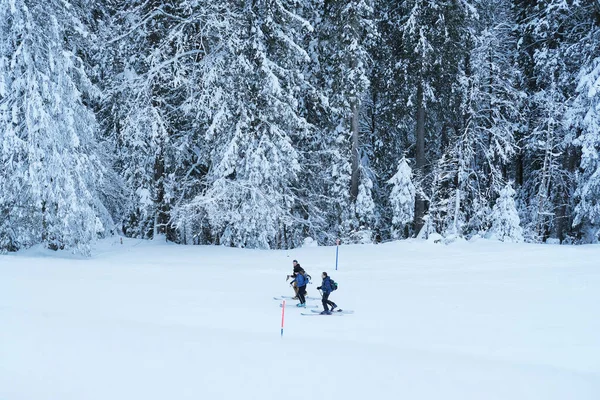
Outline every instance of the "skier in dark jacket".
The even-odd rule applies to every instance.
[[[286,280],[287,282],[290,278],[290,277],[294,278],[290,284],[293,287],[295,295],[292,299],[297,300],[299,299],[298,292],[298,288],[296,278],[296,274],[300,273],[305,274],[304,270],[298,262],[297,260],[293,260],[293,271],[292,275],[287,275]]]
[[[324,310],[321,314],[325,314],[329,315],[337,306],[335,303],[329,300],[329,296],[333,289],[331,279],[326,272],[322,272],[322,285],[317,288],[318,290],[322,290],[323,295],[322,298],[322,302]],[[331,308],[331,310],[328,309],[328,304]]]
[[[301,272],[301,273],[305,273],[304,269],[301,266],[298,262],[297,260],[293,260],[293,271],[292,275],[287,275],[286,281],[287,280],[291,277],[295,277],[295,274]]]

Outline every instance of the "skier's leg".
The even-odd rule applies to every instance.
[[[329,294],[330,293],[324,293],[322,298],[322,302],[324,310],[324,311],[328,311],[328,307],[327,306],[329,302],[328,300]]]
[[[306,291],[307,287],[305,286],[303,286],[302,289],[302,302],[303,304],[306,303],[306,293],[307,293]]]
[[[332,310],[338,306],[332,301],[328,299],[327,304],[328,302],[328,304],[331,308],[332,311],[334,311]],[[329,297],[329,296],[330,295],[326,296]]]
[[[298,288],[298,296],[301,304],[303,304],[306,302],[305,295],[304,296],[306,287],[304,286]]]

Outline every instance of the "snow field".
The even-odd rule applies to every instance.
[[[446,246],[417,241],[340,247],[340,271],[334,271],[335,247],[325,247],[280,251],[241,250],[218,247],[188,247],[152,242],[106,240],[99,243],[92,259],[80,259],[36,249],[0,258],[0,400],[43,399],[307,399],[311,398],[360,399],[375,397],[382,399],[600,399],[600,323],[596,315],[600,297],[600,246],[571,247],[497,243],[483,240]],[[295,257],[314,279],[307,292],[316,296],[320,272],[326,270],[341,286],[331,297],[339,306],[357,311],[353,316],[306,318],[296,308],[287,308],[284,338],[280,338],[281,309],[272,297],[292,293],[285,281]]]

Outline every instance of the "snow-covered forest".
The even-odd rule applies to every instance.
[[[299,247],[308,236],[320,243],[380,241],[438,234],[449,240],[479,236],[508,241],[590,243],[600,238],[600,0],[322,0],[0,0],[0,251],[13,251],[37,244],[88,254],[95,238],[120,233],[137,238],[164,237],[181,244],[215,244],[255,248]]]

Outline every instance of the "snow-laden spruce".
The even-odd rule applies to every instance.
[[[527,241],[543,241],[550,237],[575,242],[586,228],[573,226],[577,196],[573,195],[582,182],[576,179],[577,167],[580,160],[577,147],[577,136],[581,133],[579,125],[583,114],[576,111],[578,122],[571,119],[573,102],[581,70],[588,67],[591,59],[598,56],[591,49],[598,49],[600,27],[598,23],[598,5],[594,2],[572,3],[559,0],[550,0],[541,4],[525,3],[516,11],[517,21],[515,33],[519,36],[518,56],[517,60],[524,79],[521,84],[527,95],[521,106],[525,114],[515,135],[520,139],[520,150],[516,158],[515,182],[518,190],[519,210]]]
[[[403,157],[398,164],[397,172],[388,182],[392,187],[389,199],[390,204],[393,210],[393,217],[392,221],[394,228],[393,236],[397,238],[403,235],[402,230],[405,225],[413,221],[415,200],[415,186],[413,182],[412,170],[409,165],[405,157]]]
[[[497,239],[506,242],[513,242],[518,243],[523,241],[523,230],[520,225],[520,220],[514,199],[516,193],[512,187],[511,182],[501,190],[499,198],[497,199],[492,211],[491,218],[492,225],[488,235],[491,238]]]
[[[322,94],[327,100],[325,108],[326,122],[317,133],[329,143],[325,167],[328,173],[321,184],[330,198],[326,205],[326,212],[333,213],[332,223],[334,232],[341,237],[353,240],[349,236],[352,231],[372,228],[377,217],[373,197],[374,184],[369,174],[368,161],[365,157],[365,145],[362,132],[365,97],[369,91],[372,66],[370,52],[377,34],[373,0],[335,0],[320,5],[316,27],[317,31],[316,51],[322,85]]]
[[[485,231],[490,226],[488,217],[491,206],[490,194],[500,192],[506,179],[506,170],[516,149],[513,133],[517,128],[515,121],[520,117],[517,105],[521,95],[516,86],[517,72],[513,65],[514,61],[510,46],[516,46],[515,39],[511,37],[510,25],[513,20],[508,1],[495,2],[482,2],[478,4],[477,13],[480,17],[473,33],[465,28],[465,35],[473,47],[467,58],[470,64],[459,68],[459,82],[455,91],[461,95],[459,106],[465,119],[457,135],[450,135],[450,142],[440,167],[444,170],[444,178],[439,181],[442,186],[439,190],[447,192],[438,208],[447,210],[440,230],[447,236],[463,236]]]
[[[76,4],[58,1],[1,0],[0,5],[0,141],[1,148],[0,169],[0,250],[12,250],[40,243],[54,249],[67,248],[87,255],[96,236],[113,227],[110,218],[102,202],[99,190],[105,176],[104,153],[96,141],[98,126],[93,112],[88,105],[90,96],[97,94],[86,73],[84,62],[78,55],[88,34],[79,14],[85,12]]]
[[[581,173],[578,177],[578,187],[575,194],[578,200],[575,210],[574,225],[583,224],[590,241],[597,241],[600,236],[600,57],[592,60],[589,66],[583,67],[580,76],[580,80],[577,88],[578,92],[573,109],[574,117],[571,122],[582,130],[582,135],[574,142],[581,147]]]
[[[197,119],[202,111],[197,100],[203,93],[197,77],[207,63],[208,47],[219,43],[220,38],[226,39],[230,13],[223,2],[185,1],[160,5],[155,2],[133,0],[112,6],[110,24],[103,29],[103,37],[108,45],[103,49],[106,73],[112,79],[100,82],[104,85],[104,107],[102,111],[105,133],[114,147],[115,157],[114,167],[125,182],[123,230],[128,236],[150,238],[158,234],[166,234],[169,239],[187,242],[184,234],[179,239],[172,224],[172,211],[181,201],[199,193],[199,179],[206,173],[205,157],[208,151],[202,139],[203,127]]]
[[[303,161],[297,145],[309,137],[311,127],[302,114],[298,100],[308,85],[300,68],[311,60],[299,39],[313,29],[301,15],[295,13],[292,2],[267,0],[250,3],[239,4],[233,7],[230,21],[231,35],[222,43],[219,52],[210,57],[204,69],[199,108],[203,120],[207,122],[203,139],[209,146],[203,162],[207,165],[208,172],[203,180],[204,190],[187,204],[183,204],[177,218],[178,227],[190,224],[200,225],[201,219],[207,222],[212,240],[229,246],[258,248],[287,247],[301,244],[301,237],[296,233],[303,229],[302,221],[294,216],[292,210],[301,203],[296,183]]]

